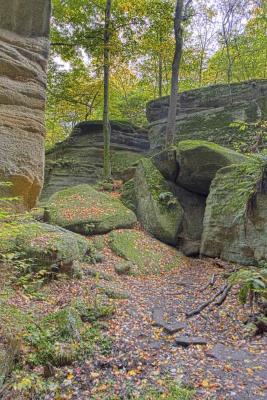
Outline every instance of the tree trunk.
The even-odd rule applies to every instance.
[[[106,0],[105,18],[104,39],[104,96],[103,119],[103,129],[104,145],[103,176],[105,180],[109,180],[111,177],[110,146],[110,141],[111,131],[109,117],[109,92],[110,70],[110,28],[111,10],[111,6],[112,0]]]
[[[158,87],[158,93],[159,97],[162,97],[162,88],[163,84],[162,86],[163,80],[163,63],[162,56],[163,55],[159,54],[159,76],[158,80],[159,78]]]
[[[175,45],[175,50],[172,68],[171,93],[168,114],[168,118],[166,130],[165,145],[167,148],[173,144],[175,134],[176,122],[177,99],[178,91],[179,73],[182,54],[183,46],[183,37],[182,20],[183,16],[184,0],[177,0],[176,5],[174,21]]]

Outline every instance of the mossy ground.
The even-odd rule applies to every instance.
[[[179,266],[181,262],[182,256],[177,250],[158,241],[142,231],[136,230],[119,230],[109,233],[109,246],[117,255],[131,262],[136,265],[136,274],[157,274],[163,271],[167,271]]]

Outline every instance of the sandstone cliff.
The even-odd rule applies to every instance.
[[[103,124],[99,121],[85,121],[76,125],[70,137],[46,153],[45,185],[42,194],[42,199],[47,198],[54,193],[64,188],[82,184],[88,184],[95,183],[103,178]],[[121,179],[128,179],[133,173],[133,164],[145,153],[149,150],[149,143],[146,129],[138,128],[130,124],[117,122],[112,121],[111,124],[111,151],[112,173],[114,178]]]
[[[199,89],[183,92],[178,97],[177,117],[176,121],[177,131],[177,141],[191,139],[199,139],[208,140],[229,147],[236,148],[236,143],[240,143],[244,137],[244,132],[240,134],[239,130],[229,126],[236,121],[241,121],[249,123],[262,119],[266,119],[267,115],[267,80],[256,80],[247,82],[237,83],[229,85],[220,85],[210,86]],[[152,148],[160,147],[163,141],[163,137],[166,127],[166,121],[168,113],[169,101],[169,97],[163,97],[148,103],[147,108],[147,118],[150,123],[149,132],[150,143]]]
[[[0,178],[13,183],[12,191],[14,196],[21,196],[26,209],[35,205],[43,184],[44,156],[44,138],[45,134],[44,119],[46,81],[46,71],[49,49],[49,43],[48,39],[50,14],[50,0],[11,0],[7,1],[1,0],[0,5]]]

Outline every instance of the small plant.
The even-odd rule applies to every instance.
[[[164,193],[160,193],[159,197],[159,201],[163,204],[167,206],[167,208],[172,208],[176,207],[177,203],[177,200],[173,194],[174,193],[168,192],[162,192]]]
[[[239,294],[239,299],[242,304],[249,302],[252,312],[254,305],[259,305],[262,299],[267,299],[267,269],[265,264],[263,268],[259,268],[241,269],[231,275],[229,279],[229,283],[234,285],[239,283],[240,287]]]

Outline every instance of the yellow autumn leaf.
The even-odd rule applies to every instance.
[[[208,380],[204,380],[201,382],[201,386],[205,388],[208,388],[209,386],[209,381]]]

